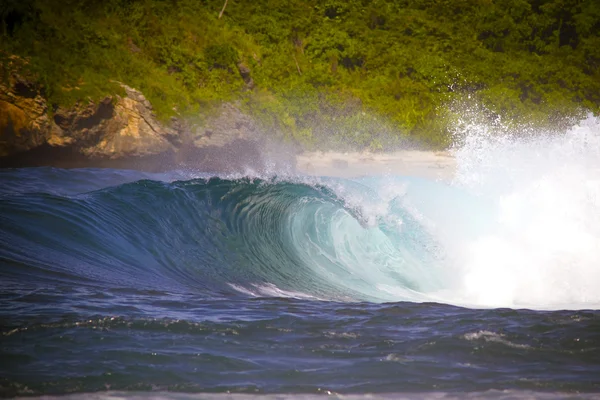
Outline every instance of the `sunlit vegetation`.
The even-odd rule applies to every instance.
[[[3,0],[0,5],[0,57],[14,54],[28,59],[27,72],[41,84],[51,104],[67,106],[89,98],[96,100],[110,94],[120,93],[119,81],[143,91],[154,106],[159,117],[166,121],[173,116],[191,118],[209,113],[219,102],[234,101],[269,128],[308,147],[347,146],[377,150],[396,144],[416,141],[439,148],[450,143],[446,124],[454,118],[447,105],[468,99],[484,108],[491,118],[501,116],[504,120],[550,126],[586,110],[600,112],[600,2],[586,0],[230,0],[220,19],[223,0]]]

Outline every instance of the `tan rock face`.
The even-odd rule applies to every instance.
[[[108,149],[112,149],[113,154],[130,154],[140,156],[159,153],[175,149],[173,143],[177,143],[180,133],[160,123],[156,119],[149,101],[140,92],[124,85],[127,94],[126,98],[119,99],[115,107],[115,121],[119,122],[120,128],[113,131],[111,141],[109,134],[105,136]]]
[[[2,100],[0,100],[0,126],[2,130],[0,134],[0,155],[7,155],[11,149],[19,149],[19,147],[26,148],[26,144],[23,143],[24,139],[29,135],[29,130],[30,120],[24,111],[12,104]]]
[[[81,102],[70,108],[55,108],[48,105],[39,87],[18,75],[19,67],[15,67],[9,81],[0,85],[0,166],[21,166],[44,165],[75,167],[84,166],[106,166],[152,168],[169,168],[181,166],[212,172],[223,171],[263,170],[283,158],[281,148],[270,146],[256,121],[231,103],[224,104],[201,124],[195,125],[188,121],[174,119],[169,126],[157,120],[150,103],[141,92],[122,84],[127,96],[109,96],[98,102]],[[21,67],[25,61],[18,59]]]
[[[0,158],[34,149],[45,144],[54,147],[72,147],[82,155],[92,158],[119,158],[157,154],[174,149],[172,143],[177,141],[179,133],[159,123],[152,112],[152,106],[139,91],[125,86],[127,97],[108,97],[98,103],[78,104],[71,109],[58,108],[50,119],[48,112],[48,105],[35,85],[13,74],[7,85],[0,85]]]
[[[178,133],[171,129],[162,125],[156,120],[150,104],[141,93],[126,86],[127,97],[108,97],[98,104],[91,103],[86,106],[70,110],[57,110],[54,120],[65,136],[73,139],[81,154],[93,158],[121,158],[133,156],[138,157],[156,154],[174,149],[170,141],[177,137]]]
[[[49,137],[51,123],[47,115],[47,109],[45,101],[39,93],[33,86],[17,75],[12,75],[9,80],[8,84],[0,84],[0,156],[5,156],[16,152],[29,150],[46,142]]]

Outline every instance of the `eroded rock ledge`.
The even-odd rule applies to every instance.
[[[69,109],[59,108],[50,113],[48,104],[38,86],[15,73],[10,76],[8,83],[0,84],[0,167],[54,166],[61,167],[104,167],[161,170],[177,168],[192,168],[208,172],[238,172],[250,169],[256,171],[277,167],[293,168],[294,157],[281,151],[281,147],[270,145],[255,121],[232,104],[223,104],[218,112],[201,125],[193,125],[174,118],[167,125],[157,120],[150,103],[141,92],[122,83],[126,96],[110,96],[99,102],[80,103]]]

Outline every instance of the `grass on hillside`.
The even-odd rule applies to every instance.
[[[21,56],[28,60],[26,72],[41,84],[51,104],[70,107],[80,100],[95,100],[121,91],[118,81],[141,90],[152,103],[159,118],[167,121],[172,115],[193,118],[205,115],[222,101],[235,101],[269,128],[307,147],[346,147],[379,149],[415,141],[433,147],[445,147],[451,141],[447,126],[456,116],[447,105],[466,100],[479,105],[491,118],[550,127],[585,110],[600,111],[600,6],[595,0],[295,0],[229,1],[222,18],[218,15],[224,3],[213,0],[4,0],[0,6],[0,54]],[[254,86],[247,85],[239,69],[249,69]]]

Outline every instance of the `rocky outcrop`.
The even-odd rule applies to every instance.
[[[84,106],[79,105],[71,109],[57,109],[53,118],[55,132],[47,143],[53,146],[69,145],[75,147],[83,155],[93,159],[98,159],[102,158],[115,159],[127,157],[141,157],[165,152],[171,150],[178,139],[178,132],[171,128],[159,123],[152,112],[152,107],[148,100],[138,91],[123,84],[127,97],[107,97],[97,104],[91,102]]]
[[[253,89],[255,85],[252,77],[251,76],[251,71],[249,67],[244,63],[240,61],[237,66],[239,72],[244,82],[247,89]]]
[[[52,125],[48,115],[48,108],[45,100],[35,86],[17,74],[12,74],[7,83],[0,83],[0,158],[16,153],[29,150],[45,143],[50,139]]]
[[[194,147],[199,148],[206,148],[212,146],[222,147],[238,140],[246,141],[255,140],[260,136],[260,129],[257,123],[250,117],[241,112],[238,108],[229,103],[224,103],[204,124],[197,126],[190,132]]]
[[[294,151],[290,146],[271,139],[275,135],[265,135],[262,127],[250,116],[241,112],[236,105],[229,103],[224,103],[216,110],[202,124],[187,126],[182,129],[183,145],[178,149],[176,156],[178,165],[213,172],[223,171],[234,172],[275,172],[280,173],[294,169],[295,165],[295,158]]]
[[[201,123],[193,123],[173,118],[167,125],[157,120],[150,102],[137,90],[121,83],[126,96],[109,96],[98,102],[79,103],[70,108],[56,108],[49,112],[49,106],[39,87],[14,72],[5,83],[0,83],[0,166],[19,166],[50,165],[64,167],[99,166],[138,168],[158,170],[181,166],[214,172],[248,170],[261,170],[276,164],[289,164],[287,160],[294,159],[266,140],[258,124],[233,104],[224,104]]]
[[[179,139],[179,132],[158,122],[147,99],[139,91],[123,85],[127,95],[108,97],[97,103],[77,104],[70,109],[58,108],[50,116],[48,105],[39,88],[18,75],[14,74],[9,77],[8,83],[0,85],[0,157],[12,156],[44,146],[57,148],[68,147],[74,152],[91,159],[112,159],[147,156],[173,150]]]

